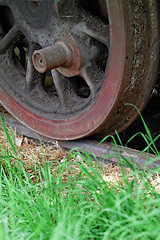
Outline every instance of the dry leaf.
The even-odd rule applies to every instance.
[[[21,147],[22,145],[23,140],[23,136],[17,136],[19,137],[16,136],[15,138],[15,142],[16,146]]]

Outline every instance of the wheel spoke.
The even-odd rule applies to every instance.
[[[14,25],[10,30],[3,38],[0,42],[0,54],[3,54],[7,49],[8,51],[8,47],[9,49],[11,45],[12,46],[12,50],[16,45],[18,41],[19,42],[22,38],[23,40],[24,36],[21,31],[20,31],[16,25]]]
[[[43,82],[45,77],[44,74],[40,74],[34,67],[32,61],[32,55],[36,48],[35,45],[36,44],[30,43],[29,46],[28,59],[27,64],[26,77],[25,90],[26,92],[30,92],[35,86],[37,84],[41,85],[42,87]]]
[[[62,108],[65,108],[67,104],[67,100],[69,96],[68,92],[69,90],[67,86],[67,78],[63,76],[56,70],[52,70],[51,72],[53,79],[54,85],[56,89],[57,94],[59,98],[59,102],[60,102]]]
[[[4,35],[4,32],[1,25],[0,26],[0,41],[1,41]]]
[[[109,34],[109,26],[101,21],[101,20],[97,18],[92,18],[96,20],[93,21],[93,19],[91,22],[83,21],[83,19],[81,23],[75,25],[75,30],[77,30],[84,33],[89,36],[93,38],[107,46],[109,49],[109,43],[110,39]]]
[[[101,81],[103,77],[104,73],[104,72],[96,68],[98,67],[94,66],[94,68],[91,64],[87,64],[83,69],[81,73],[81,75],[84,79],[88,86],[92,95],[94,96],[96,93],[97,87],[98,85]]]
[[[54,84],[59,100],[60,104],[60,108],[61,112],[67,112],[73,110],[73,112],[75,108],[79,108],[84,99],[77,94],[77,90],[74,83],[77,80],[62,76],[57,70],[53,70],[51,71],[52,75]]]

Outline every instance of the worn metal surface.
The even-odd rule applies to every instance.
[[[70,68],[73,63],[73,57],[74,59],[73,53],[74,51],[70,45],[64,42],[59,40],[53,45],[49,47],[34,51],[32,58],[33,64],[37,71],[41,73],[43,73],[47,71],[61,67],[66,68]]]
[[[144,168],[145,167],[150,168],[155,166],[160,167],[160,158],[158,161],[156,156],[152,154],[144,153],[139,153],[141,152],[134,149],[133,149],[120,146],[115,147],[114,145],[106,141],[100,144],[97,141],[93,140],[88,140],[84,139],[86,140],[66,141],[58,141],[59,145],[69,150],[70,150],[76,147],[79,152],[84,153],[83,149],[84,150],[86,151],[92,156],[95,161],[95,156],[99,162],[100,161],[103,160],[105,164],[106,163],[111,162],[118,162],[118,159],[126,159],[131,163],[137,163],[140,167]],[[53,140],[49,138],[42,136],[37,135],[37,134],[6,113],[5,116],[5,121],[7,126],[11,126],[12,124],[13,129],[16,128],[16,132],[20,134],[22,134],[30,138],[36,139],[40,139],[46,143],[51,144]],[[4,116],[1,112],[0,115],[4,120]],[[149,164],[145,164],[150,161],[153,161]],[[1,126],[1,121],[0,124]],[[156,159],[155,161],[153,160]]]
[[[0,17],[1,28],[4,32],[3,38],[0,42],[0,101],[15,117],[40,134],[53,138],[67,140],[76,139],[88,136],[95,133],[114,133],[115,130],[120,131],[127,127],[137,116],[137,111],[132,107],[124,104],[130,102],[135,105],[141,110],[149,99],[155,81],[158,68],[159,54],[159,33],[158,18],[156,0],[147,1],[125,0],[94,0],[92,5],[88,0],[76,1],[77,0],[60,1],[56,0],[40,1],[8,0],[8,8],[1,7],[0,12],[5,18]],[[74,44],[74,58],[72,68],[58,68],[46,73],[40,73],[33,67],[32,56],[34,51],[46,48],[51,46],[58,40]],[[14,16],[14,23],[6,29],[4,29],[5,21],[10,15]],[[48,85],[48,77],[52,78],[52,83]]]

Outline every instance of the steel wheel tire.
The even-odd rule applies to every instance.
[[[121,131],[131,124],[131,123],[137,116],[137,111],[132,107],[125,104],[128,103],[135,104],[141,111],[146,104],[150,96],[154,86],[158,70],[159,52],[159,30],[157,12],[157,4],[155,0],[148,1],[142,0],[138,1],[132,0],[124,1],[126,0],[106,0],[107,5],[109,24],[109,40],[108,55],[104,75],[100,81],[99,85],[96,85],[95,92],[81,102],[82,107],[78,110],[78,100],[76,103],[76,108],[70,111],[67,106],[63,108],[63,113],[59,112],[58,107],[54,114],[43,112],[43,105],[36,111],[27,94],[28,106],[26,100],[19,97],[16,88],[14,89],[11,82],[11,73],[6,72],[5,63],[12,74],[12,78],[16,78],[14,71],[17,65],[12,66],[12,60],[7,64],[6,50],[11,57],[12,53],[8,51],[12,45],[9,40],[5,49],[2,45],[3,39],[0,43],[0,55],[1,59],[0,68],[0,99],[5,108],[18,119],[38,133],[52,138],[64,140],[79,139],[94,134],[114,134],[115,130]],[[18,38],[24,37],[27,30],[14,20],[19,33]],[[15,10],[11,6],[12,1],[9,1],[9,8],[13,11]],[[70,76],[67,76],[67,81],[70,81]],[[14,41],[20,41],[15,37]],[[58,74],[64,74],[60,70]],[[44,46],[41,47],[47,47],[47,42]]]

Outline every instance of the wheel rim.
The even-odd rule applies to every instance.
[[[122,110],[124,102],[129,102],[137,87],[134,87],[133,93],[123,98],[121,96],[128,86],[129,78],[125,80],[125,74],[128,74],[133,66],[131,58],[135,55],[131,49],[128,61],[128,50],[129,46],[126,42],[129,38],[131,34],[128,30],[124,20],[126,12],[123,8],[125,4],[115,1],[114,2],[101,0],[98,5],[102,8],[107,6],[108,11],[101,14],[105,21],[98,20],[97,16],[92,17],[96,27],[95,31],[91,28],[87,28],[88,23],[83,19],[80,24],[75,16],[74,22],[69,20],[71,16],[80,11],[74,4],[74,10],[67,12],[67,20],[63,20],[63,9],[69,9],[66,3],[55,1],[52,7],[53,2],[21,1],[10,1],[10,4],[12,13],[16,12],[15,23],[9,32],[5,35],[0,43],[1,60],[1,76],[2,74],[0,93],[1,91],[1,100],[3,104],[12,114],[39,133],[51,137],[58,139],[75,139],[90,135],[104,129],[108,132],[113,132],[114,129],[122,129],[130,123],[135,117],[135,113],[130,114],[130,110]],[[54,88],[52,92],[47,92],[45,82],[45,74],[37,72],[33,66],[32,57],[34,51],[42,48],[49,47],[59,39],[70,44],[74,53],[77,58],[75,64],[71,67],[66,68],[62,67],[51,71],[54,81]],[[149,79],[144,83],[148,86],[146,90],[138,94],[138,100],[132,102],[142,108],[142,94],[145,95],[144,102],[145,103],[150,91],[149,86]],[[46,8],[49,14],[51,9],[55,9],[56,23],[53,27],[50,25],[54,17],[47,21],[47,15],[42,11]],[[29,49],[29,55],[26,68],[25,64],[26,54],[22,51],[18,59],[15,53],[17,46],[19,51],[24,48]],[[80,16],[84,18],[89,17],[87,11],[83,9]],[[100,71],[97,67],[97,59],[100,58]],[[18,45],[25,36],[24,46]],[[53,36],[49,37],[49,33],[46,29],[52,30]],[[92,49],[91,54],[86,51],[91,45]],[[153,70],[153,61],[151,61],[149,67]],[[157,49],[157,45],[152,48],[152,53]],[[103,26],[103,31],[98,31],[97,24],[101,29]],[[85,89],[85,96],[83,91],[79,94],[80,89]],[[118,119],[119,124],[111,124]],[[75,90],[80,82],[80,86],[77,92]],[[118,112],[122,112],[121,116],[117,118]],[[71,24],[73,24],[73,28],[69,31]],[[126,71],[126,61],[129,66]],[[6,75],[7,67],[10,71]],[[102,65],[105,60],[105,69]],[[39,34],[35,34],[36,28]],[[75,49],[79,51],[75,54]],[[92,68],[97,69],[92,72]],[[67,3],[71,4],[72,0]],[[109,25],[108,22],[108,14],[109,16]],[[13,77],[13,69],[15,73]],[[25,68],[27,69],[24,75]],[[47,78],[50,78],[49,73]]]

